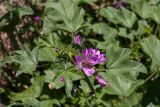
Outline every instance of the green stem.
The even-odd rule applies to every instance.
[[[154,76],[158,73],[160,66],[157,66],[155,68],[156,71],[155,71],[154,70],[152,71],[153,73],[144,81],[144,84],[149,81]],[[154,71],[154,72],[153,71]]]
[[[71,38],[72,38],[71,42],[71,46],[73,46],[74,42],[74,33],[71,33]]]
[[[85,76],[85,78],[92,92],[92,95],[94,95],[95,100],[94,98],[96,104],[97,104],[96,101],[96,93],[94,88],[88,77],[84,74]]]
[[[105,69],[96,69],[96,71],[105,71]]]
[[[156,37],[159,27],[159,23],[156,28],[156,30],[154,34]]]
[[[156,71],[152,73],[144,82],[145,83],[149,81],[152,77],[156,75],[157,72]]]
[[[140,37],[137,35],[133,33],[131,29],[129,29],[130,33],[132,33],[134,37],[135,36],[138,40],[140,42],[141,41]]]
[[[124,107],[127,107],[126,103],[127,101],[127,99],[124,95],[123,97],[123,101]]]
[[[94,88],[89,79],[85,74],[85,78],[93,94],[95,94],[95,92]]]

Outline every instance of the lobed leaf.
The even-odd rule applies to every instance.
[[[113,46],[108,47],[106,52],[107,60],[107,68],[106,72],[102,72],[100,73],[105,80],[111,85],[105,89],[108,94],[112,94],[122,96],[128,96],[133,93],[136,88],[144,82],[141,80],[137,80],[137,76],[138,76],[140,72],[145,73],[147,73],[145,66],[140,63],[129,59],[129,55],[131,54],[131,50],[130,49],[120,48],[116,46],[112,45]]]

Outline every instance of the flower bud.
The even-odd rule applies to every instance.
[[[34,19],[34,21],[38,21],[36,22],[40,21],[41,17],[40,19],[40,16],[35,16]]]
[[[74,43],[80,45],[81,45],[81,36],[80,35],[76,35],[75,37],[74,35]]]
[[[114,6],[117,10],[118,9],[122,7],[123,5],[123,1],[121,0],[116,0],[116,4],[115,2]]]
[[[65,82],[65,80],[64,76],[61,76],[60,79],[60,81]]]
[[[101,87],[104,87],[105,86],[109,84],[99,75],[97,75],[96,78]]]

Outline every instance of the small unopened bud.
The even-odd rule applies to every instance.
[[[64,76],[61,76],[60,79],[60,81],[65,82],[65,80]]]
[[[40,19],[40,16],[35,16],[34,19],[34,21],[38,21],[36,22],[40,21],[41,17]]]
[[[53,89],[54,88],[53,84],[50,84],[49,82],[48,87],[49,89]]]
[[[75,37],[74,35],[74,43],[80,45],[81,45],[81,36],[80,35],[76,35]]]
[[[107,86],[109,84],[99,75],[97,75],[96,78],[101,87]]]
[[[115,2],[114,6],[117,10],[118,9],[122,7],[123,5],[123,1],[121,0],[116,0],[116,4]]]

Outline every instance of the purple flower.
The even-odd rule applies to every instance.
[[[74,43],[80,45],[81,45],[81,36],[80,35],[76,35],[75,37],[74,35]]]
[[[104,87],[105,86],[109,84],[99,75],[97,75],[96,78],[101,87]]]
[[[75,65],[76,63],[77,67],[84,71],[84,73],[88,76],[90,76],[94,74],[95,72],[94,65],[102,63],[105,63],[106,61],[105,54],[100,54],[100,51],[98,49],[88,48],[82,51],[82,55],[81,56],[79,55],[75,55],[75,62],[76,60]]]
[[[115,2],[114,6],[116,9],[122,8],[121,7],[123,4],[122,0],[116,0],[116,4]]]
[[[35,16],[34,19],[34,21],[38,21],[36,22],[40,21],[41,17],[40,19],[40,16]]]
[[[60,79],[60,81],[65,82],[65,80],[64,76],[61,76]]]

